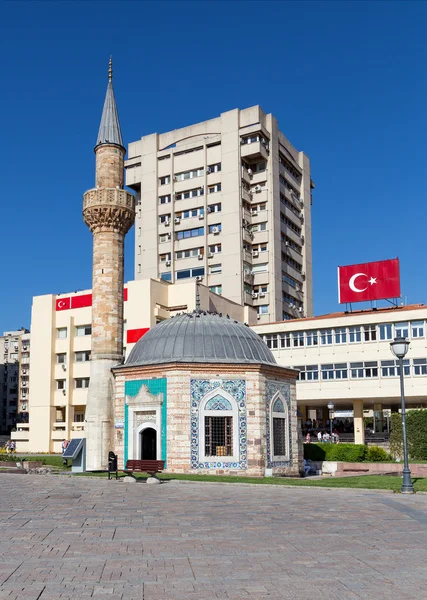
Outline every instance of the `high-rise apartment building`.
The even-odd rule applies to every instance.
[[[28,422],[28,415],[30,352],[30,334],[27,329],[23,328],[19,330],[5,332],[0,338],[0,433],[8,435],[18,422]]]
[[[297,151],[280,131],[273,115],[264,113],[258,105],[244,110],[236,109],[222,114],[217,118],[166,133],[149,135],[129,144],[128,159],[125,163],[127,185],[137,193],[137,206],[135,242],[135,279],[160,278],[174,283],[191,277],[203,282],[211,291],[225,296],[235,302],[256,307],[260,323],[313,315],[312,282],[311,207],[311,191],[314,186],[311,180],[309,158],[302,152]]]

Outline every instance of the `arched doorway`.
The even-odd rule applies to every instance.
[[[144,429],[140,432],[140,456],[142,460],[156,460],[157,456],[157,431],[153,428],[149,427]]]

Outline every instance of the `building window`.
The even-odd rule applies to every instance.
[[[222,264],[217,264],[213,265],[210,265],[209,268],[209,273],[210,275],[221,274],[222,272]]]
[[[194,257],[198,257],[199,254],[203,254],[203,248],[198,247],[200,248],[195,248],[176,252],[176,259],[181,259]]]
[[[423,375],[427,375],[427,360],[426,358],[423,358],[419,359],[413,359],[414,375],[418,376]]]
[[[289,333],[285,333],[280,335],[280,347],[283,348],[290,348],[291,346],[291,334]]]
[[[65,327],[61,327],[63,328],[57,328],[57,338],[59,339],[63,339],[67,338],[67,328]]]
[[[204,188],[200,187],[180,192],[176,192],[174,196],[177,201],[190,198],[203,196],[204,194]]]
[[[257,313],[260,315],[264,314],[268,314],[268,305],[259,305],[257,308]]]
[[[163,234],[159,235],[159,243],[164,243],[170,241],[171,238],[169,233],[165,234]]]
[[[350,363],[350,369],[352,379],[365,378],[374,378],[378,377],[378,365],[377,361],[370,361],[368,362],[356,362]]]
[[[174,175],[174,180],[177,181],[182,181],[202,176],[204,172],[204,168],[199,168],[197,169],[191,170],[183,172],[178,173]]]
[[[204,227],[198,227],[200,228],[196,228],[180,231],[176,233],[176,238],[177,240],[186,239],[190,238],[204,235]]]
[[[83,325],[81,326],[77,326],[76,329],[76,336],[80,337],[81,336],[86,336],[91,335],[91,325]]]
[[[268,334],[263,336],[263,340],[266,344],[268,348],[273,349],[277,349],[278,347],[278,334]]]
[[[319,369],[318,365],[308,365],[306,366],[296,366],[295,369],[300,371],[298,378],[298,380],[303,381],[315,381],[319,379]]]
[[[75,388],[78,389],[84,389],[89,387],[90,378],[77,378],[73,381],[75,381]]]
[[[348,378],[348,369],[346,363],[336,363],[334,364],[327,364],[321,365],[321,372],[323,380],[346,379]]]
[[[347,337],[346,328],[339,328],[335,329],[335,343],[338,344],[346,343],[347,339]]]
[[[392,324],[382,324],[379,326],[380,334],[380,340],[391,340],[393,337]]]
[[[164,176],[159,178],[159,181],[160,185],[170,184],[171,178],[169,174],[168,176]]]
[[[294,279],[285,273],[282,272],[282,281],[287,283],[293,287],[293,288],[297,288],[298,284]]]
[[[222,244],[215,244],[209,246],[209,253],[214,253],[212,254],[221,253],[222,248],[221,245]]]
[[[66,380],[64,379],[57,379],[56,382],[56,389],[59,390],[65,390],[66,388]]]
[[[212,185],[208,187],[208,193],[216,193],[221,191],[221,183],[217,183],[219,184]]]
[[[221,203],[218,203],[214,204],[208,205],[208,212],[210,213],[214,213],[221,212],[222,208],[222,207]]]
[[[282,460],[287,458],[289,454],[288,431],[289,429],[288,424],[287,411],[285,408],[286,403],[279,397],[273,400],[271,412],[272,425],[271,429],[273,438],[271,444],[273,452],[272,460],[282,459]]]
[[[200,276],[204,276],[205,271],[204,267],[196,267],[198,268],[193,268],[177,271],[176,272],[176,278],[177,280],[195,277]]]
[[[423,338],[424,336],[424,321],[413,321],[415,322],[411,322],[411,330],[412,338]]]
[[[74,415],[74,422],[79,423],[83,423],[85,420],[85,413],[83,412],[75,412]]]
[[[252,274],[263,273],[268,271],[268,263],[259,263],[261,264],[253,265],[253,266],[251,270]]]
[[[324,345],[331,345],[333,340],[332,331],[332,329],[327,329],[325,330],[321,330],[320,333],[321,344]]]
[[[159,220],[161,224],[169,223],[170,221],[171,215],[169,214],[159,215]]]
[[[162,204],[166,204],[171,202],[171,196],[169,193],[168,195],[164,195],[159,197],[159,203]]]
[[[268,223],[265,222],[256,224],[250,226],[250,231],[255,232],[266,231],[267,229],[267,224]]]
[[[202,215],[204,215],[204,208],[202,207],[198,207],[200,208],[190,209],[175,213],[175,216],[178,218],[184,219],[196,217]]]
[[[294,332],[293,335],[293,346],[296,347],[303,347],[304,345],[304,332]]]
[[[92,351],[80,351],[75,353],[75,361],[78,362],[86,362],[90,360],[91,352]]]
[[[205,416],[205,456],[209,457],[218,456],[232,456],[233,452],[233,431],[232,416]]]
[[[219,224],[214,224],[209,226],[209,233],[217,233],[218,231],[222,231],[222,227],[221,223],[217,223]]]
[[[164,272],[160,274],[160,279],[164,281],[171,281],[171,272]]]
[[[409,329],[408,324],[409,323],[406,322],[402,323],[396,323],[395,326],[395,336],[397,337],[401,337],[408,338],[409,334]]]
[[[66,353],[58,353],[56,356],[56,360],[57,364],[66,364]]]
[[[377,337],[376,325],[370,325],[366,326],[363,326],[364,341],[376,341]]]
[[[221,163],[214,163],[216,164],[212,164],[207,167],[207,174],[219,172],[221,171]]]
[[[349,330],[349,339],[350,343],[352,343],[361,342],[361,328],[359,327],[350,327]]]
[[[160,254],[159,257],[160,262],[164,262],[172,260],[171,259],[171,253],[163,253],[165,254]]]
[[[381,371],[382,377],[400,376],[400,369],[398,360],[385,360],[381,362]],[[409,377],[410,373],[410,359],[403,359],[404,371],[404,375]]]
[[[211,286],[209,288],[210,291],[219,295],[222,295],[222,286],[220,283],[219,285]]]

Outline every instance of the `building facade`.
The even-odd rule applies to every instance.
[[[30,376],[30,333],[27,329],[23,328],[19,330],[4,332],[3,336],[0,336],[0,433],[7,436],[17,424],[28,422],[28,411]]]
[[[297,391],[298,406],[304,419],[308,417],[325,422],[328,417],[327,403],[332,400],[336,409],[349,409],[353,412],[355,441],[362,444],[365,438],[364,413],[367,409],[374,412],[379,431],[383,431],[384,409],[398,410],[401,401],[398,364],[390,349],[390,343],[397,335],[409,338],[410,346],[404,363],[405,395],[408,408],[427,408],[427,307],[423,305],[412,305],[401,307],[330,314],[314,318],[255,326],[254,330],[261,336],[274,355],[278,364],[298,370]]]
[[[19,452],[60,452],[62,440],[86,436],[86,405],[91,373],[90,367],[92,344],[92,298],[91,289],[77,293],[33,297],[31,322],[32,332],[32,349],[31,360],[32,378],[31,393],[29,397],[29,421],[17,424],[17,431],[12,434]],[[124,356],[128,355],[137,341],[157,323],[181,312],[198,309],[227,314],[234,319],[251,324],[256,323],[256,311],[251,307],[243,307],[212,292],[205,286],[193,280],[174,285],[160,280],[129,281],[124,288]],[[21,361],[30,360],[23,356],[26,345],[22,345]]]
[[[313,315],[311,223],[311,193],[314,186],[310,177],[309,157],[295,149],[280,131],[273,115],[264,113],[258,105],[244,110],[235,109],[210,120],[166,133],[149,135],[129,144],[125,183],[136,192],[135,279],[160,278],[173,282],[189,278],[201,279],[212,291],[223,295],[235,302],[255,307],[261,323]]]

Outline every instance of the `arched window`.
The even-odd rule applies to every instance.
[[[285,402],[279,394],[271,401],[271,424],[270,429],[272,438],[270,445],[271,461],[283,460],[287,460],[289,456],[289,428],[288,411],[286,401]]]
[[[204,401],[200,404],[200,443],[199,448],[201,461],[238,461],[239,448],[238,431],[238,421],[237,408],[234,401],[230,396],[229,400],[223,393],[217,393],[213,394],[208,394]]]

